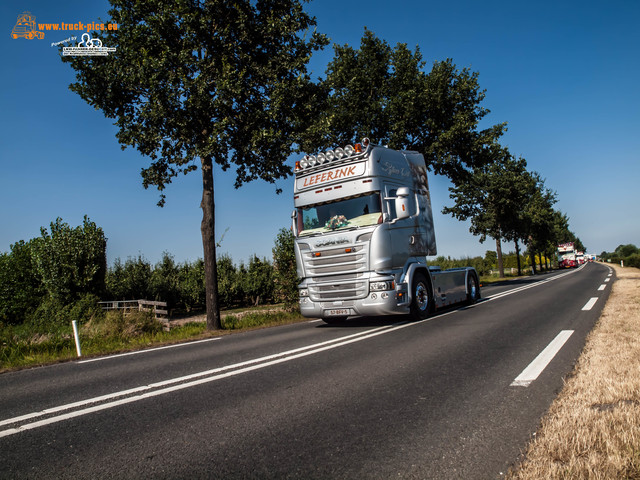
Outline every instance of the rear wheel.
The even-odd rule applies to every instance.
[[[478,280],[475,274],[469,274],[467,280],[467,304],[471,305],[476,303],[480,297],[480,293],[479,284]]]
[[[410,309],[410,316],[415,320],[421,320],[427,318],[430,312],[432,305],[432,297],[429,284],[424,274],[420,273],[416,273],[413,278],[412,291],[412,297]]]

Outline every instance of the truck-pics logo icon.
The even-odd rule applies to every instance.
[[[37,18],[28,11],[24,11],[22,14],[18,15],[16,23],[12,30],[11,35],[13,39],[23,38],[30,39],[36,38],[40,39],[44,39],[44,32],[38,30],[35,21]]]

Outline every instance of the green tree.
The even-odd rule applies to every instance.
[[[213,163],[219,164],[224,171],[235,165],[237,187],[256,178],[272,182],[291,174],[291,168],[284,163],[306,122],[313,88],[305,68],[312,52],[327,44],[325,37],[309,30],[315,26],[315,19],[306,14],[298,0],[209,0],[198,2],[190,0],[111,0],[110,21],[119,25],[117,30],[100,32],[103,44],[117,49],[106,57],[62,57],[76,72],[77,82],[69,87],[91,105],[115,120],[118,130],[116,137],[123,147],[132,146],[151,159],[151,165],[142,170],[144,187],[156,186],[160,192],[177,176],[197,170],[199,161],[203,185],[201,230],[203,242],[206,285],[207,324],[210,329],[221,328],[217,291]],[[160,206],[166,199],[161,193]]]
[[[15,324],[22,324],[30,312],[34,311],[37,307],[44,294],[34,262],[33,247],[37,239],[33,239],[28,242],[22,240],[11,245],[10,252],[0,254],[0,323]]]
[[[167,252],[163,252],[161,260],[155,266],[152,271],[150,281],[150,287],[154,300],[167,302],[170,309],[176,308],[180,302],[178,285],[179,283],[179,268],[176,264],[172,255]]]
[[[486,91],[479,89],[478,74],[466,69],[458,70],[451,59],[435,62],[429,73],[423,71],[425,66],[419,47],[412,51],[405,44],[399,43],[393,48],[366,28],[359,49],[348,46],[334,45],[334,58],[328,65],[325,80],[320,83],[320,90],[324,96],[318,99],[319,112],[301,142],[301,149],[309,152],[358,140],[363,137],[370,137],[377,143],[391,147],[416,150],[424,154],[427,165],[438,174],[445,175],[456,185],[465,181],[475,167],[488,163],[497,138],[505,131],[505,123],[479,130],[479,123],[490,111],[481,106]]]
[[[125,267],[120,258],[116,258],[112,266],[108,268],[105,279],[106,292],[105,293],[105,299],[110,300],[123,300],[127,299],[126,282],[126,272]]]
[[[150,299],[154,296],[152,288],[152,268],[150,263],[141,254],[134,258],[129,257],[123,265],[118,257],[107,273],[107,296],[109,300],[125,300]]]
[[[545,253],[553,258],[557,243],[556,227],[561,220],[557,215],[553,207],[556,201],[556,193],[544,186],[544,181],[540,175],[534,172],[530,177],[532,181],[522,200],[521,209],[518,218],[518,229],[514,239],[523,241],[527,248],[531,265],[535,274],[535,253]]]
[[[178,277],[178,289],[181,302],[187,312],[191,312],[195,309],[204,307],[206,300],[204,263],[202,259],[199,259],[192,263],[185,263],[180,266]]]
[[[283,302],[288,306],[293,306],[298,300],[298,289],[299,279],[297,273],[294,244],[294,236],[291,229],[281,228],[278,233],[275,240],[275,244],[272,250],[273,258],[274,282],[274,292],[275,300],[279,302]]]
[[[615,250],[615,253],[620,257],[626,257],[630,256],[634,254],[640,253],[640,251],[636,246],[632,244],[628,244],[624,245],[620,244]]]
[[[229,307],[241,301],[243,295],[242,292],[242,282],[239,276],[239,272],[233,262],[232,258],[227,254],[223,254],[218,259],[218,280],[220,301],[223,306]]]
[[[106,239],[101,229],[85,215],[82,226],[72,228],[60,218],[50,224],[50,232],[45,228],[41,226],[41,236],[33,245],[33,260],[43,287],[51,299],[64,305],[69,304],[79,299],[82,294],[92,294],[99,296],[103,293],[105,285],[106,263]]]
[[[260,302],[265,303],[271,301],[273,297],[273,266],[265,258],[261,259],[254,255],[250,258],[246,274],[245,287],[245,294],[249,297],[250,303],[257,306]]]

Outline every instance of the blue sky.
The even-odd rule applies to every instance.
[[[491,110],[484,125],[508,121],[508,131],[500,141],[514,154],[526,158],[530,170],[538,171],[559,197],[555,208],[569,215],[571,227],[591,252],[611,251],[621,244],[640,244],[640,8],[640,1],[550,1],[528,2],[500,1],[359,1],[315,0],[304,7],[318,20],[318,30],[328,35],[333,43],[359,45],[365,26],[392,45],[401,42],[420,47],[428,68],[434,61],[452,58],[456,66],[479,72],[479,83],[487,92],[483,106]],[[39,236],[39,229],[59,217],[73,226],[81,224],[84,214],[103,228],[108,239],[108,262],[141,254],[154,264],[166,250],[178,261],[192,261],[202,256],[200,229],[201,178],[198,171],[179,178],[166,189],[167,205],[157,208],[158,191],[142,189],[140,170],[149,164],[135,149],[120,150],[112,122],[67,89],[75,76],[51,45],[84,31],[46,32],[44,40],[11,39],[10,34],[18,14],[29,9],[42,23],[107,21],[108,2],[11,0],[0,3],[2,22],[0,100],[0,252],[8,251],[12,243]],[[255,254],[269,258],[279,228],[290,226],[293,178],[278,182],[284,193],[276,196],[274,186],[258,181],[233,190],[234,174],[215,169],[217,239],[225,232],[220,252],[230,254],[237,264]],[[468,232],[468,225],[441,214],[442,206],[451,205],[446,178],[430,176],[439,254],[454,257],[482,255],[496,245],[490,238],[483,244]],[[334,51],[329,47],[315,56],[311,64],[315,77],[322,75]]]

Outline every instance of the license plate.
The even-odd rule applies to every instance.
[[[352,315],[351,309],[345,308],[347,309],[334,309],[326,310],[325,312],[325,316],[348,316]]]

